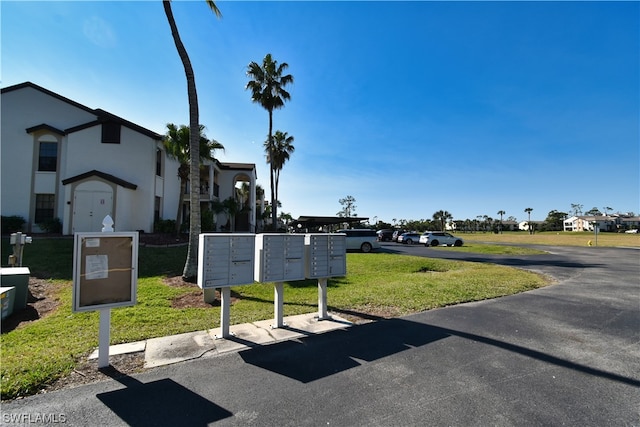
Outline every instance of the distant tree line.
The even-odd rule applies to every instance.
[[[488,215],[479,215],[472,219],[454,220],[452,214],[445,210],[439,210],[433,214],[431,219],[408,220],[404,219],[392,219],[392,223],[378,221],[369,227],[377,229],[400,229],[420,232],[427,231],[441,231],[451,227],[457,232],[487,232],[500,233],[505,229],[504,225],[505,221],[511,224],[519,222],[515,216],[504,217],[507,213],[503,210],[498,211],[499,218],[494,218]],[[532,223],[530,216],[533,209],[529,208],[523,209],[528,217],[527,222],[532,224],[528,229],[531,234],[535,231],[564,231],[564,220],[573,215],[582,215],[582,205],[572,204],[571,213],[555,210],[551,210],[544,221]],[[603,208],[604,213],[599,209],[595,207],[583,213],[588,216],[608,216],[613,209],[609,207]],[[634,216],[634,212],[627,212],[625,216]],[[515,231],[519,231],[516,226]]]

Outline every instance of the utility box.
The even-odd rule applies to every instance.
[[[1,314],[1,319],[5,319],[13,313],[15,296],[15,287],[0,287]]]
[[[202,289],[213,288],[219,288],[240,285],[252,284],[254,281],[255,235],[247,233],[204,233],[199,235],[198,269],[197,285]]]
[[[10,236],[10,244],[12,245],[21,244],[19,245],[31,244],[33,240],[32,241],[32,237],[26,235],[21,233],[12,233]]]
[[[15,287],[15,294],[13,311],[16,312],[20,310],[26,309],[28,298],[28,288],[30,273],[29,267],[16,267],[12,268],[0,268],[0,278],[0,287]]]
[[[304,235],[300,234],[259,234],[255,236],[255,280],[259,282],[277,282],[303,280],[305,278],[304,257]]]
[[[342,276],[346,276],[346,235],[339,233],[313,233],[311,234],[305,234],[305,256],[306,260],[305,267],[305,276],[310,279],[317,278],[324,278]]]

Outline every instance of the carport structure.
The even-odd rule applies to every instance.
[[[295,232],[329,232],[342,227],[342,225],[347,224],[350,228],[355,225],[359,225],[364,221],[368,221],[369,217],[349,217],[327,216],[301,216],[296,220],[293,221],[288,225],[293,228]]]

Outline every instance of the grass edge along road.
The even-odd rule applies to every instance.
[[[353,312],[383,317],[395,317],[438,307],[514,294],[549,284],[549,280],[534,273],[490,264],[453,261],[384,253],[361,254],[350,252],[347,256],[347,276],[329,280],[329,310],[339,313]],[[70,373],[98,344],[98,312],[71,313],[71,278],[73,241],[69,239],[37,239],[25,249],[25,265],[29,265],[33,277],[47,280],[51,295],[60,304],[50,314],[38,320],[24,323],[14,330],[3,333],[0,338],[2,351],[1,394],[4,400],[37,393],[56,380]],[[138,303],[133,307],[113,309],[111,317],[111,344],[137,341],[157,337],[218,327],[220,322],[220,306],[172,308],[173,302],[190,294],[201,298],[202,292],[196,285],[169,286],[164,278],[179,275],[186,255],[186,247],[164,248],[142,248],[139,255]],[[273,286],[269,284],[256,284],[232,288],[231,325],[273,318]],[[284,296],[284,316],[315,312],[317,308],[317,282],[313,280],[285,283]],[[3,249],[9,248],[4,238]]]
[[[460,237],[465,240],[465,245],[473,242],[477,243],[486,242],[492,243],[525,244],[557,246],[588,246],[591,242],[591,246],[614,247],[640,247],[640,234],[600,232],[596,235],[592,232],[538,232],[531,234],[525,231],[520,231],[516,232],[505,232],[501,234],[477,232],[478,233],[456,233],[456,236]]]

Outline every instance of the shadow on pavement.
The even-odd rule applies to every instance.
[[[390,319],[302,339],[298,341],[290,341],[244,351],[239,353],[245,362],[294,379],[306,383],[356,367],[362,364],[355,359],[371,361],[448,337],[449,335],[441,330],[425,325],[400,319]]]
[[[640,380],[619,375],[576,363],[538,351],[506,342],[474,334],[423,324],[402,319],[387,319],[338,331],[330,332],[317,336],[303,338],[298,341],[289,341],[244,351],[239,354],[245,362],[299,381],[305,384],[361,365],[358,360],[369,362],[416,347],[422,346],[448,337],[455,336],[493,346],[544,362],[640,388]]]
[[[206,426],[212,423],[232,416],[232,413],[186,388],[170,379],[164,379],[147,383],[143,383],[129,376],[124,375],[110,367],[104,370],[105,373],[126,386],[126,388],[109,392],[98,394],[97,398],[102,402],[129,426],[170,425]]]

